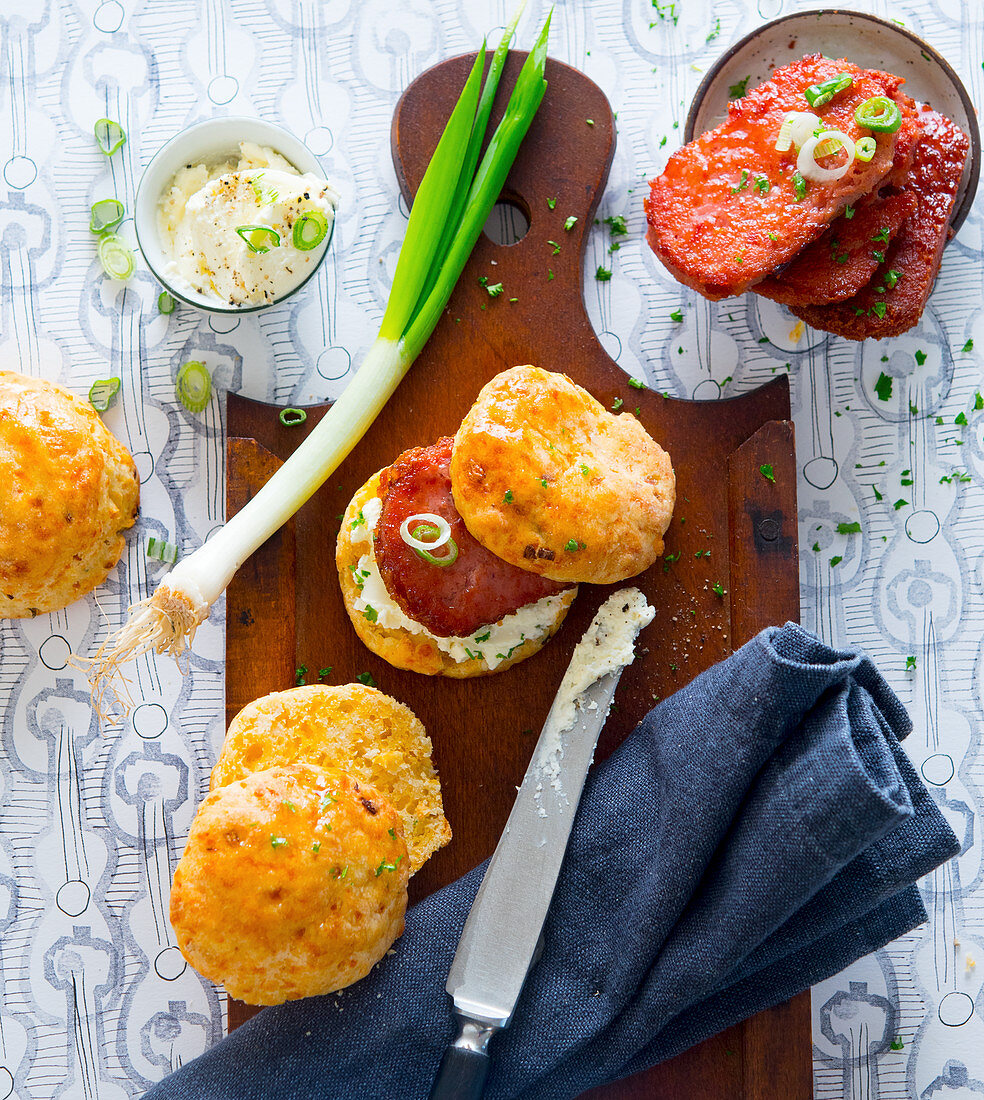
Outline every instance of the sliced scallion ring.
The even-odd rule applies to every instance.
[[[450,525],[443,517],[428,513],[420,513],[406,518],[401,525],[400,532],[402,538],[422,560],[437,566],[446,567],[454,563],[458,556],[458,547],[451,535]],[[447,546],[447,552],[438,558],[431,551]]]
[[[304,423],[307,418],[307,412],[303,409],[290,407],[281,410],[279,414],[279,420],[282,425],[289,427],[298,426]]]
[[[166,290],[162,290],[158,296],[157,303],[159,313],[166,315],[170,315],[175,311],[176,305],[176,301],[172,295]]]
[[[794,146],[798,151],[805,141],[814,133],[818,126],[823,126],[822,120],[816,115],[809,112],[791,112],[786,115],[779,132],[775,146],[776,152],[785,152]]]
[[[209,402],[212,387],[210,375],[203,362],[197,361],[188,361],[181,366],[177,375],[175,387],[176,395],[181,403],[189,412],[196,413],[202,412]]]
[[[251,252],[261,254],[269,252],[271,248],[279,246],[281,242],[280,234],[269,226],[259,225],[242,225],[236,227],[236,232],[243,240]]]
[[[809,87],[805,90],[804,95],[811,107],[820,107],[826,104],[836,95],[850,87],[853,83],[853,78],[848,73],[841,73],[835,77]]]
[[[869,99],[859,105],[855,111],[855,120],[861,126],[873,131],[880,132],[893,133],[899,129],[902,119],[900,109],[894,101],[884,96],[877,96]]]
[[[432,550],[440,547],[451,538],[451,526],[444,517],[430,513],[419,513],[407,517],[400,526],[400,534],[403,541],[413,548],[419,550]],[[427,524],[437,529],[436,534],[428,537],[426,542],[409,531],[412,524]]]
[[[177,560],[178,550],[176,544],[149,535],[147,541],[145,554],[148,559],[174,564]]]
[[[107,233],[101,236],[98,247],[98,257],[105,273],[114,280],[123,281],[127,279],[135,272],[135,259],[133,251],[117,234]]]
[[[856,143],[855,153],[857,160],[866,163],[871,161],[877,149],[876,139],[870,136],[865,136]]]
[[[121,147],[127,140],[126,132],[118,122],[107,118],[101,118],[94,123],[94,134],[100,149],[106,156],[110,156]]]
[[[827,130],[808,139],[803,145],[797,157],[797,168],[804,179],[816,183],[831,183],[842,178],[854,162],[856,151],[855,145],[852,139],[839,130]],[[826,151],[818,155],[828,155],[838,149],[843,148],[847,156],[844,163],[833,169],[822,168],[816,161],[819,148]]]
[[[114,402],[121,388],[121,379],[117,377],[95,381],[90,388],[88,399],[93,408],[100,413],[107,411]]]
[[[89,227],[91,232],[98,234],[111,230],[120,224],[125,214],[125,207],[118,199],[112,198],[98,201],[91,206],[91,210]]]
[[[294,247],[302,251],[312,250],[322,243],[328,231],[328,224],[327,219],[323,213],[317,210],[311,210],[303,213],[298,217],[293,226],[292,237]]]

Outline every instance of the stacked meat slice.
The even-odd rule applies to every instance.
[[[901,78],[816,55],[776,70],[771,79],[730,105],[727,121],[673,154],[646,201],[650,245],[675,278],[713,300],[750,290],[787,305],[809,324],[856,340],[897,335],[918,322],[937,272],[969,143],[965,134],[949,120],[926,107],[918,108],[901,90]],[[873,136],[855,117],[856,111],[876,96],[898,107],[898,125],[894,131],[878,130],[871,159],[855,156],[837,180],[807,182],[798,171],[796,145],[781,151],[783,122],[794,112],[812,111],[819,117],[817,131],[838,131],[856,144]],[[846,75],[852,80],[826,102],[810,107],[805,92]]]

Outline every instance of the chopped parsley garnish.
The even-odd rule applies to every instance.
[[[750,79],[750,74],[744,78],[729,87],[728,92],[729,99],[735,99],[743,97],[746,93],[748,84]]]
[[[609,281],[612,276],[612,271],[600,265],[596,268],[595,278],[599,281]]]
[[[275,849],[282,847],[287,846],[288,842],[287,838],[271,835],[270,840],[271,846]]]
[[[626,220],[623,215],[610,215],[604,219],[604,223],[608,225],[612,236],[627,235],[628,231]]]
[[[837,555],[830,559],[829,563],[831,567],[835,567],[843,561],[843,556]]]
[[[361,525],[365,525],[366,521],[361,508],[349,525],[352,530]]]
[[[733,194],[743,191],[747,185],[749,177],[749,173],[747,169],[742,169],[741,176],[738,184],[730,189]]]
[[[984,397],[979,391],[975,393],[974,410],[977,411],[984,409]]]
[[[592,472],[587,465],[582,463],[580,466],[580,471],[583,477],[588,478]]]
[[[969,338],[965,343],[961,349],[962,353],[968,353],[972,351],[974,347],[974,342],[972,338]]]
[[[882,227],[877,234],[873,235],[870,239],[874,242],[879,243],[887,243],[890,238],[890,233],[888,227]]]
[[[555,255],[559,254],[561,250],[561,246],[556,242],[552,240],[548,240],[548,245],[550,245],[552,250],[551,254]]]
[[[799,202],[805,198],[807,190],[806,181],[800,172],[796,171],[793,175],[792,179],[796,201]]]
[[[366,620],[372,623],[377,622],[378,616],[378,611],[368,604],[362,613]]]
[[[683,315],[682,310],[678,308],[670,313],[670,319],[675,322],[679,323],[683,321]]]
[[[766,176],[756,176],[754,183],[754,188],[761,195],[767,194],[770,190],[771,186],[770,182]]]
[[[874,388],[876,394],[879,400],[883,401],[887,401],[892,397],[893,381],[891,376],[881,372]]]
[[[325,680],[329,676],[334,666],[327,666],[327,667],[320,669],[318,673],[318,680],[321,681]]]
[[[927,357],[927,353],[919,349],[915,351],[914,356],[917,364],[921,366],[926,362]]]
[[[642,381],[631,376],[628,380],[628,384],[635,389],[642,390],[647,388],[645,383]]]
[[[890,1049],[894,1051],[899,1051],[904,1049],[904,1042],[900,1036],[896,1036],[891,1040]],[[913,668],[915,664],[915,658],[908,658],[906,668],[910,667],[908,663],[909,659],[913,661]]]
[[[712,587],[713,592],[720,597],[724,597],[725,591],[720,583],[721,582],[716,582]]]
[[[506,503],[511,503],[514,501],[514,497],[513,493],[511,489],[507,489],[502,500]]]
[[[844,523],[837,523],[836,530],[838,534],[861,533],[861,526],[859,522],[855,521],[856,522]]]
[[[320,851],[321,842],[317,841],[312,844],[311,851],[316,854]]]
[[[845,209],[844,214],[845,219],[849,220],[852,219],[855,213],[855,208],[849,204]]]
[[[904,499],[900,498],[900,499],[893,503],[893,509],[897,511],[909,504],[909,502]]]
[[[894,269],[889,269],[885,274],[885,283],[888,288],[893,290],[902,274]]]
[[[879,263],[883,263],[885,258],[883,252],[879,250],[873,250],[872,253],[873,258]]]
[[[504,291],[503,285],[500,281],[499,283],[487,285],[486,288],[488,295],[493,298],[500,296]]]
[[[762,464],[760,467],[760,472],[764,478],[775,484],[776,480],[774,473],[774,468],[772,464]]]
[[[778,235],[771,231],[769,231],[768,236],[771,240],[775,242],[779,240]]]
[[[308,671],[307,666],[301,665],[295,671],[295,686],[303,686],[305,683],[305,677]]]
[[[613,402],[611,408],[612,411],[617,411],[623,407],[624,401],[621,397],[617,397]]]
[[[881,319],[885,318],[887,311],[887,307],[885,301],[876,301],[872,307],[872,312]]]
[[[547,198],[547,204],[550,210],[555,209],[557,201],[557,198]]]
[[[964,426],[968,424],[968,421],[965,413],[961,412],[955,417],[954,422],[955,425]]]
[[[377,687],[376,682],[370,672],[364,672],[357,675],[356,679],[366,686],[373,687]]]

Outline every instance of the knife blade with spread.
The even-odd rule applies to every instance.
[[[453,1001],[460,1032],[445,1052],[430,1095],[432,1100],[476,1100],[481,1096],[489,1067],[488,1044],[493,1035],[509,1024],[534,957],[562,863],[584,783],[622,671],[635,658],[634,643],[640,630],[651,622],[655,612],[637,588],[619,589],[602,604],[573,654],[539,738],[515,802],[463,929],[446,987]]]

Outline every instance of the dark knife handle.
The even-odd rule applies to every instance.
[[[484,1091],[484,1087],[490,1064],[489,1056],[485,1053],[453,1045],[447,1048],[443,1057],[431,1090],[429,1100],[480,1100]]]

